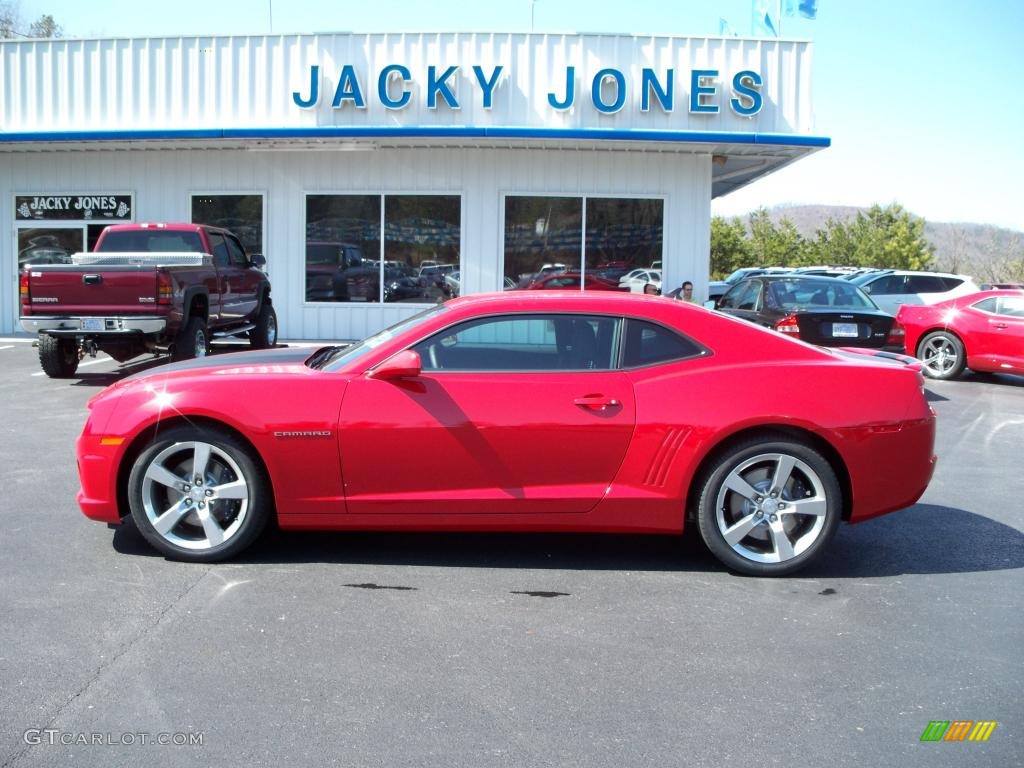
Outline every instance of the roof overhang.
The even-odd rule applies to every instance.
[[[373,151],[391,148],[484,148],[667,153],[710,156],[712,169],[712,197],[720,197],[831,144],[829,137],[799,135],[692,131],[522,128],[514,127],[315,127],[307,128],[255,128],[128,130],[0,133],[0,152],[30,153],[147,150],[232,150],[277,152],[300,151]]]

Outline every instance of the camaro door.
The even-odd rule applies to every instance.
[[[422,372],[417,377],[383,380],[365,375],[351,382],[342,408],[339,436],[347,505],[349,513],[584,513],[594,507],[614,478],[630,442],[635,419],[632,386],[626,375],[615,369],[621,319],[601,316],[516,314],[467,321],[434,335],[412,348],[421,356]]]

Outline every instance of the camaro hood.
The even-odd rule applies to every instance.
[[[317,350],[307,347],[289,347],[281,348],[249,351],[215,355],[164,365],[126,377],[123,381],[127,381],[159,375],[168,375],[186,371],[194,371],[206,369],[229,369],[245,367],[275,365],[279,366],[300,364],[313,355]]]

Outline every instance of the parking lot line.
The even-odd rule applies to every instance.
[[[5,346],[0,346],[0,350],[9,349],[15,348],[14,347],[14,345],[3,345]]]

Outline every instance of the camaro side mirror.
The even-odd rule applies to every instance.
[[[411,350],[403,350],[382,363],[369,374],[370,379],[391,380],[416,377],[420,375],[422,368],[420,355],[416,352]]]
[[[716,300],[709,300],[702,303],[704,308],[712,310],[716,309]]]
[[[262,254],[259,253],[255,254],[251,254],[249,258],[252,266],[262,269],[266,264],[266,257]]]

